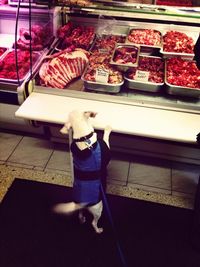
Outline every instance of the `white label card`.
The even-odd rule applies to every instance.
[[[145,71],[137,70],[135,76],[135,80],[139,81],[148,82],[149,76],[150,73],[147,71]]]
[[[110,51],[108,49],[104,48],[105,49],[102,48],[97,50],[101,53],[106,53],[106,54]]]
[[[108,81],[109,75],[109,71],[108,71],[104,69],[97,69],[96,72],[96,82],[107,83]]]

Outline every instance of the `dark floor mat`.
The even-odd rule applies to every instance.
[[[104,232],[100,235],[94,233],[90,223],[80,225],[76,214],[69,216],[59,216],[52,213],[51,209],[54,204],[61,202],[66,202],[71,201],[71,188],[67,187],[44,183],[26,180],[15,179],[15,180],[2,202],[0,206],[0,267],[122,267],[114,236],[105,209],[99,224],[104,227]],[[133,267],[200,267],[200,253],[192,249],[189,240],[192,218],[192,211],[128,198],[108,195],[107,197],[119,241],[128,266]],[[92,221],[90,215],[88,214],[88,222]]]

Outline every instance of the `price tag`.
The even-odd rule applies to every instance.
[[[149,73],[150,72],[146,71],[137,70],[135,76],[135,80],[139,81],[148,82],[149,77]]]
[[[105,53],[106,55],[109,51],[109,50],[105,48],[102,48],[97,50],[101,53]]]
[[[108,71],[104,69],[97,69],[96,71],[96,75],[95,79],[96,77],[96,82],[107,83],[108,81],[109,75],[109,71]]]

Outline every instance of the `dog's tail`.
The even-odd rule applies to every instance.
[[[83,204],[78,204],[74,202],[69,202],[67,203],[62,203],[56,204],[53,208],[53,212],[60,214],[69,214],[81,209],[84,208],[85,205]]]

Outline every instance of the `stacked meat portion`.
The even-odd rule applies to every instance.
[[[89,49],[90,45],[91,45],[93,40],[95,36],[94,29],[93,27],[83,26],[76,26],[71,23],[73,22],[68,22],[67,24],[59,28],[57,33],[58,37],[62,40],[61,49],[63,49],[73,45],[78,48]]]
[[[51,32],[49,28],[50,27],[46,27],[39,25],[32,25],[31,29],[31,33],[28,28],[20,28],[20,33],[19,31],[20,37],[17,42],[17,48],[21,49],[22,50],[29,50],[30,48],[30,42],[32,50],[42,50],[50,41],[52,33]]]
[[[69,48],[53,55],[48,58],[49,60],[43,63],[40,69],[39,74],[40,77],[45,84],[46,86],[55,87],[62,89],[65,88],[68,83],[81,75],[88,61],[88,59],[89,53],[85,50],[79,48],[73,49]]]

